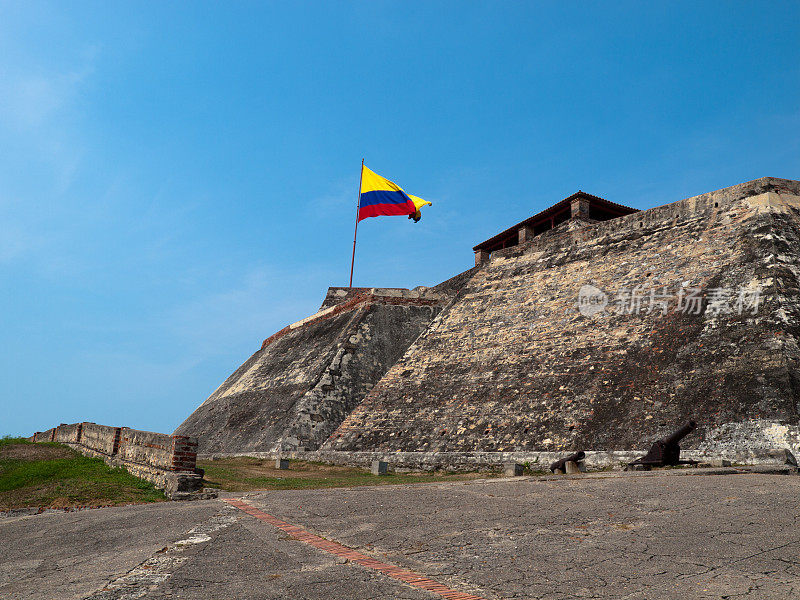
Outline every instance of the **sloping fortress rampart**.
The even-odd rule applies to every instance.
[[[267,451],[281,448],[314,450],[319,447],[424,330],[446,301],[446,296],[430,290],[331,288],[319,312],[282,330],[265,340],[261,348],[220,386],[176,431],[195,431],[200,452]]]
[[[509,452],[585,450],[638,450],[690,417],[698,422],[698,431],[683,446],[741,460],[768,448],[800,449],[800,181],[764,178],[640,212],[580,192],[475,247],[476,267],[438,286],[410,291],[331,288],[319,313],[277,333],[175,431],[200,438],[200,452],[307,450],[362,452]]]

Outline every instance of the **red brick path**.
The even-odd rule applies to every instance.
[[[284,531],[294,538],[329,553],[349,560],[363,566],[380,572],[392,578],[406,583],[412,586],[429,591],[449,600],[486,600],[480,597],[450,589],[446,586],[424,576],[409,570],[379,561],[371,557],[362,554],[348,547],[313,534],[300,527],[280,520],[256,508],[243,500],[226,498],[226,502],[252,516],[268,523]]]

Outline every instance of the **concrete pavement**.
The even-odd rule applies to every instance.
[[[265,514],[352,549],[380,563],[400,567],[457,592],[493,600],[504,598],[800,598],[800,476],[740,474],[723,476],[679,476],[493,480],[420,485],[254,493],[237,495]],[[417,588],[295,538],[284,530],[218,500],[109,509],[0,521],[0,598],[129,598],[366,599],[436,599],[444,596]]]
[[[215,501],[171,502],[100,509],[69,513],[48,513],[34,516],[0,519],[0,600],[62,599],[82,599],[142,562],[190,529],[219,511],[219,503]]]

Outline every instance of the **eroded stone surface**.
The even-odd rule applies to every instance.
[[[751,463],[778,449],[800,452],[800,181],[765,178],[603,222],[573,219],[516,246],[492,253],[491,259],[433,288],[399,289],[331,288],[319,312],[279,331],[178,428],[177,433],[198,436],[201,452],[329,452],[503,453],[643,450],[691,418],[699,428],[680,444],[705,456]],[[593,299],[592,310],[578,311],[578,294],[583,288]],[[688,311],[680,309],[694,289],[702,296]],[[634,311],[629,296],[633,289],[645,290]]]
[[[463,287],[457,300],[442,312],[323,446],[323,450],[370,451],[497,451],[626,450],[643,448],[692,417],[699,423],[698,431],[681,442],[684,449],[720,450],[727,458],[745,457],[768,448],[785,447],[797,451],[800,392],[800,182],[766,178],[606,222],[577,226],[572,221],[534,238],[532,242],[494,253],[490,262],[477,269]],[[676,311],[676,302],[663,314],[656,303],[654,310],[631,314],[612,311],[613,293],[637,286],[676,294],[680,288],[699,287],[706,293],[697,314]],[[714,301],[713,290],[757,289],[762,289],[757,310],[722,312],[724,303]],[[587,317],[577,310],[578,290],[586,284],[610,295],[607,308]]]
[[[228,451],[316,449],[357,405],[386,371],[402,354],[438,312],[446,298],[438,295],[408,297],[409,291],[405,290],[406,296],[399,294],[380,296],[367,294],[351,299],[351,305],[326,306],[318,317],[288,327],[265,342],[264,346],[233,374],[176,430],[175,434],[197,436],[200,452]]]

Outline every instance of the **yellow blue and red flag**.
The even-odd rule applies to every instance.
[[[409,195],[396,184],[389,180],[375,173],[362,164],[362,169],[358,216],[358,221],[369,217],[406,215],[418,222],[421,215],[420,210],[422,206],[431,205],[431,203],[418,197]]]

